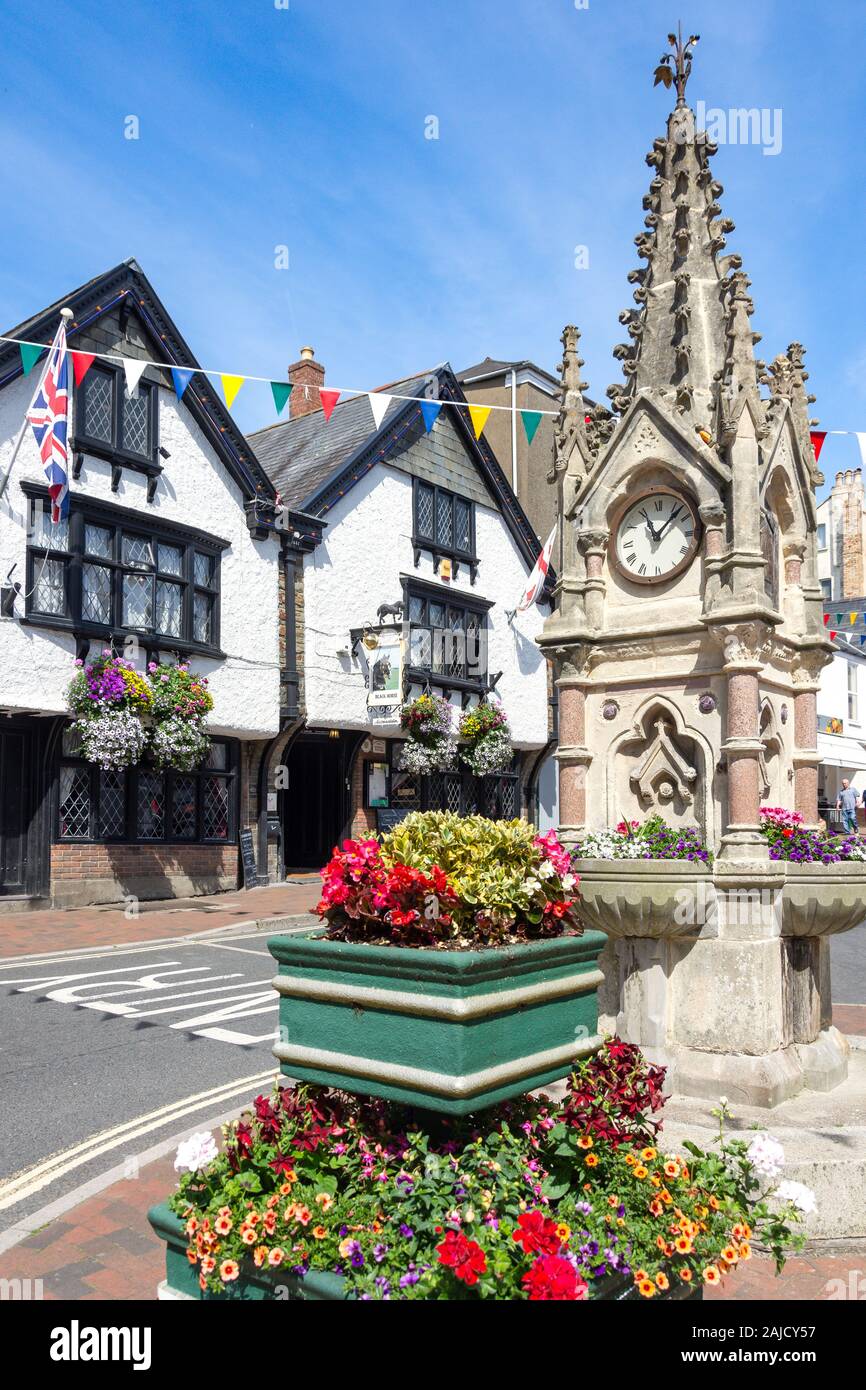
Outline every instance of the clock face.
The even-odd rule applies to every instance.
[[[696,553],[699,541],[699,522],[691,503],[684,496],[656,487],[628,505],[618,523],[614,539],[616,563],[621,572],[636,582],[651,584],[670,579],[688,566]]]

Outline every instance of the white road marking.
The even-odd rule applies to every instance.
[[[132,1142],[151,1132],[230,1098],[239,1092],[250,1090],[274,1079],[277,1073],[273,1068],[179,1100],[135,1119],[105,1130],[70,1148],[41,1161],[11,1178],[0,1181],[0,1211],[13,1206],[75,1169],[107,1152]]]
[[[209,1038],[217,1041],[226,1042],[236,1045],[246,1046],[275,1041],[279,1035],[279,1028],[262,1035],[252,1035],[215,1027],[213,1028],[204,1028],[197,1031],[197,1036]]]

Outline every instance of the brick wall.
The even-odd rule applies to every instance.
[[[356,760],[352,776],[351,793],[351,831],[354,838],[363,838],[376,830],[376,811],[364,806],[365,769],[365,759],[359,756]]]
[[[130,895],[146,900],[206,894],[234,889],[238,882],[238,845],[143,845],[92,843],[84,844],[64,843],[51,846],[51,898],[56,906],[79,906],[95,903],[119,901]]]

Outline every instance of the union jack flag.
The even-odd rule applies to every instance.
[[[68,361],[65,324],[61,323],[51,347],[41,382],[28,412],[27,418],[33,430],[49,485],[48,489],[51,500],[51,521],[56,524],[67,517],[69,509],[68,463],[67,439],[69,412]]]

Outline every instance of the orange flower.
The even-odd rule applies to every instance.
[[[643,1179],[648,1176],[648,1171],[646,1167],[641,1164],[636,1164],[634,1171],[636,1178]]]
[[[662,1292],[669,1288],[669,1282],[667,1276],[662,1272],[657,1272],[655,1281],[657,1286]]]
[[[263,1224],[265,1230],[268,1235],[273,1235],[276,1229],[277,1219],[277,1214],[273,1211],[268,1211],[265,1216]]]
[[[327,1235],[327,1230],[323,1225],[318,1225],[313,1228],[312,1235],[318,1240],[324,1239]]]
[[[582,1134],[578,1139],[577,1143],[579,1148],[587,1150],[593,1147],[593,1140],[588,1134]]]
[[[678,1272],[681,1279],[685,1282],[690,1282],[693,1276],[692,1271],[686,1264],[680,1267]]]
[[[253,1253],[253,1259],[256,1266],[260,1268],[263,1266],[268,1254],[268,1250],[266,1246],[260,1244]]]
[[[619,1198],[615,1195],[608,1195],[608,1203],[610,1207],[614,1208],[619,1205]]]
[[[284,1258],[284,1251],[279,1247],[275,1247],[269,1252],[268,1259],[268,1264],[273,1267],[279,1266],[282,1262]]]
[[[269,1209],[277,1205],[279,1198],[279,1194],[273,1193],[268,1199],[266,1205]]]
[[[590,1152],[586,1157],[585,1162],[588,1167],[594,1167],[598,1165],[599,1161],[598,1156]]]
[[[681,1234],[675,1242],[675,1249],[679,1254],[686,1255],[692,1252],[693,1247],[691,1237]]]
[[[709,1205],[712,1210],[719,1210],[720,1205],[717,1198],[713,1195],[711,1195],[708,1200],[709,1201]]]
[[[224,1283],[233,1281],[237,1279],[239,1275],[239,1266],[237,1262],[227,1258],[220,1267],[219,1273],[221,1278]]]
[[[249,1245],[253,1244],[256,1240],[256,1233],[254,1228],[244,1223],[239,1229],[239,1233],[244,1244]]]
[[[203,1258],[201,1262],[201,1269],[203,1274],[206,1275],[210,1274],[216,1266],[216,1262],[214,1258],[208,1255]]]
[[[662,1215],[664,1208],[660,1200],[656,1198],[649,1203],[649,1210],[652,1215],[657,1216]]]
[[[678,1160],[674,1159],[668,1159],[664,1165],[664,1171],[666,1175],[671,1178],[676,1178],[679,1174],[680,1168]]]
[[[641,1294],[647,1298],[654,1296],[656,1289],[655,1284],[648,1278],[638,1282],[637,1286]]]
[[[751,1248],[748,1242],[743,1242],[739,1247],[739,1258],[744,1261],[748,1261],[751,1257]]]
[[[650,1181],[653,1186],[657,1188],[661,1188],[661,1178],[655,1173],[650,1176]]]
[[[633,1154],[630,1152],[625,1155],[625,1162],[627,1166],[631,1166],[635,1165],[637,1161]]]
[[[206,1280],[204,1274],[200,1274],[199,1279],[199,1283],[201,1291],[206,1291],[207,1287]]]
[[[645,1162],[649,1162],[655,1159],[657,1155],[656,1149],[650,1146],[648,1146],[641,1150],[640,1157]]]
[[[742,1239],[745,1235],[745,1231],[742,1225],[739,1223],[732,1228],[731,1234],[734,1239]]]
[[[658,1248],[664,1253],[666,1247],[666,1243],[664,1237],[659,1234],[656,1238],[656,1243]]]
[[[323,1212],[327,1212],[334,1204],[334,1200],[332,1196],[324,1191],[316,1195],[315,1202],[320,1207]]]
[[[227,1214],[220,1213],[216,1219],[214,1226],[216,1232],[220,1235],[226,1235],[230,1233],[233,1226],[233,1222],[231,1216]]]
[[[185,1232],[187,1236],[191,1236],[198,1230],[199,1224],[196,1218],[192,1217],[187,1221],[185,1228]]]
[[[665,1204],[672,1204],[673,1199],[670,1193],[666,1188],[662,1188],[659,1195],[662,1200]]]
[[[571,1234],[571,1229],[567,1223],[559,1223],[556,1228],[556,1232],[559,1239],[565,1244],[569,1239]]]
[[[647,1281],[649,1277],[646,1271],[642,1269],[639,1269],[634,1272],[634,1278],[636,1282]]]
[[[713,1285],[720,1283],[721,1277],[719,1270],[715,1265],[709,1265],[703,1271],[703,1279],[706,1284]]]
[[[738,1249],[734,1246],[729,1244],[721,1252],[723,1259],[730,1265],[734,1265],[738,1261],[739,1255]]]
[[[198,1263],[198,1255],[194,1248],[188,1247],[186,1253],[189,1264],[194,1265]]]

